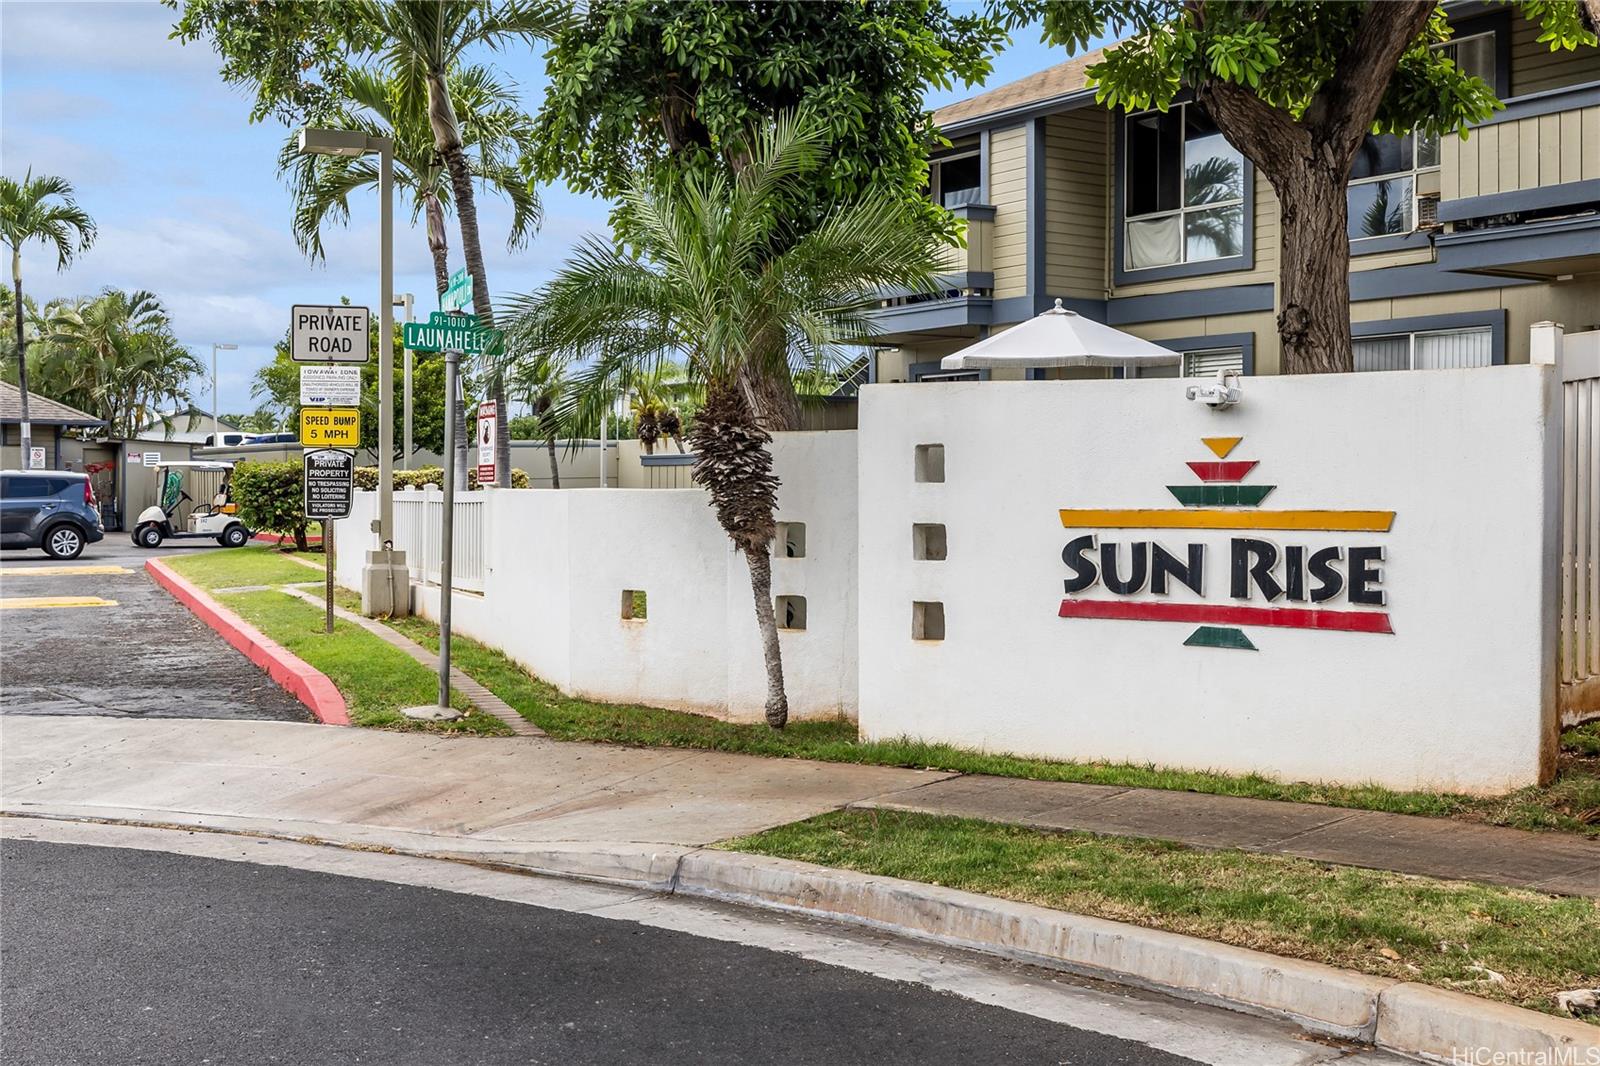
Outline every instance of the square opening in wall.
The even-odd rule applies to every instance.
[[[623,620],[642,621],[647,620],[647,596],[644,590],[623,590],[621,594],[620,609],[620,616]]]
[[[921,483],[943,483],[945,479],[945,461],[944,446],[940,444],[922,444],[915,447],[915,481]]]
[[[796,522],[778,522],[776,529],[776,534],[774,542],[774,554],[781,558],[802,558],[806,556],[806,523]]]
[[[914,640],[941,641],[945,638],[945,616],[942,602],[927,602],[915,601],[913,605],[912,634]]]
[[[944,561],[947,557],[946,528],[944,524],[936,523],[915,523],[913,527],[913,556],[914,560]]]
[[[778,596],[775,602],[777,624],[780,629],[795,630],[803,630],[807,629],[806,600],[803,596]]]

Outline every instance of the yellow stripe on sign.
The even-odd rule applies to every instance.
[[[1181,509],[1062,509],[1059,514],[1065,528],[1101,528],[1248,529],[1389,532],[1395,515],[1394,511],[1262,510],[1243,511],[1197,508]]]
[[[37,609],[118,606],[118,601],[94,597],[46,596],[48,597],[0,597],[0,610],[9,609]]]
[[[20,576],[105,575],[128,574],[133,572],[127,568],[113,565],[84,565],[77,566],[0,567],[0,576]]]

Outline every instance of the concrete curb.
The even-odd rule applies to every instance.
[[[325,675],[272,640],[158,559],[146,560],[145,567],[155,581],[172,594],[231,645],[264,670],[277,683],[311,710],[321,723],[333,725],[351,725],[344,697]]]
[[[539,875],[610,884],[653,893],[676,894],[809,916],[1058,969],[1293,1023],[1310,1032],[1363,1042],[1411,1056],[1450,1062],[1469,1052],[1521,1056],[1514,1061],[1587,1062],[1588,1049],[1600,1049],[1600,1028],[1433,987],[1387,979],[1200,939],[932,885],[768,857],[663,843],[532,842],[413,833],[370,826],[305,825],[168,811],[115,808],[37,809],[11,802],[3,814],[198,828],[381,850],[510,868]]]

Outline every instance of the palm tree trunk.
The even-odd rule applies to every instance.
[[[773,729],[784,729],[788,716],[780,645],[771,591],[770,553],[775,531],[776,492],[779,482],[772,472],[771,437],[761,425],[745,391],[738,382],[709,385],[704,404],[690,432],[696,455],[692,478],[708,490],[720,525],[747,558],[767,674],[766,722]]]
[[[19,467],[23,469],[30,468],[31,432],[26,360],[26,345],[22,283],[20,272],[20,253],[13,249],[13,266],[15,305],[15,327],[18,364],[18,379],[20,410],[20,456]]]
[[[427,236],[435,274],[436,294],[441,300],[449,285],[448,244],[442,205],[436,196],[430,195],[425,202]],[[454,440],[443,444],[450,454],[441,457],[441,461],[452,463],[457,484],[465,486],[466,482],[467,435],[464,398],[459,392],[456,397],[447,397],[446,402],[454,404]]]
[[[765,713],[767,724],[774,729],[783,729],[787,724],[788,711],[779,638],[771,589],[771,545],[756,549],[745,549],[744,554],[749,567],[758,625],[760,631],[767,678],[767,694]]]
[[[493,309],[481,247],[470,167],[461,142],[443,71],[434,71],[428,77],[429,115],[435,138],[435,145],[444,161],[450,178],[467,270],[473,280],[473,307],[482,328],[493,328]],[[496,487],[507,487],[510,483],[509,408],[503,376],[497,368],[491,370],[488,382],[490,397],[499,413],[496,436]]]
[[[552,488],[560,489],[559,470],[556,445],[554,434],[546,437],[546,442],[552,478]]]

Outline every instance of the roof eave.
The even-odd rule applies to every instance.
[[[940,131],[946,135],[961,134],[1004,125],[1010,125],[1043,115],[1070,111],[1094,103],[1095,89],[1083,88],[1042,100],[1014,106],[954,121],[940,126]]]

